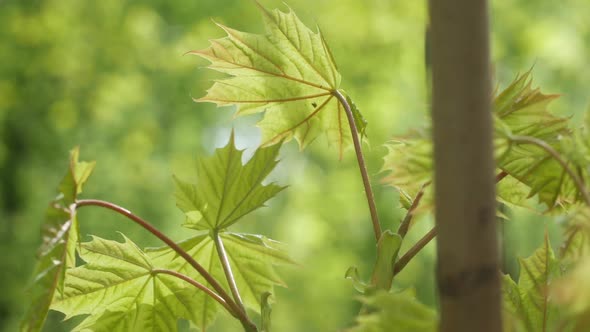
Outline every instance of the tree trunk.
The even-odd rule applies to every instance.
[[[502,331],[500,299],[499,260],[495,215],[495,193],[493,148],[492,139],[491,96],[488,18],[488,3],[483,0],[430,0],[430,23],[432,43],[433,118],[435,174],[435,214],[438,232],[437,249],[437,279],[441,308],[441,332]]]

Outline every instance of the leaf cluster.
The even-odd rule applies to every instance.
[[[232,232],[230,228],[261,207],[286,187],[264,181],[276,166],[281,145],[294,138],[302,150],[322,134],[341,156],[349,146],[354,145],[366,192],[376,237],[376,257],[369,282],[364,282],[354,266],[344,274],[360,293],[361,310],[351,331],[435,331],[439,318],[434,310],[420,303],[411,289],[391,291],[395,275],[437,234],[434,228],[400,257],[400,249],[415,214],[432,209],[432,141],[429,127],[388,143],[383,169],[388,174],[382,181],[399,190],[401,206],[408,211],[397,232],[381,231],[359,140],[366,136],[367,123],[356,105],[340,87],[341,77],[331,52],[319,29],[314,32],[302,23],[293,11],[268,10],[259,5],[266,30],[265,34],[246,33],[218,24],[227,33],[226,37],[212,40],[209,47],[189,53],[209,60],[208,68],[229,75],[214,82],[205,95],[195,101],[236,106],[237,116],[264,113],[258,125],[262,132],[262,144],[248,161],[243,162],[243,151],[237,149],[233,131],[226,146],[218,149],[209,157],[200,158],[195,169],[195,184],[174,177],[176,204],[185,216],[183,225],[192,235],[176,243],[150,224],[127,210],[108,202],[78,198],[94,167],[94,162],[80,162],[78,149],[72,150],[68,170],[47,210],[42,242],[31,288],[32,303],[20,328],[24,331],[40,331],[49,309],[63,312],[65,320],[84,315],[74,331],[176,331],[179,319],[188,320],[194,328],[205,331],[223,309],[240,321],[245,331],[271,331],[271,296],[275,286],[285,286],[275,266],[293,264],[283,244],[260,235]],[[557,95],[547,95],[532,86],[531,71],[516,77],[510,85],[495,95],[492,116],[495,124],[494,146],[497,165],[498,201],[513,206],[529,206],[533,197],[551,212],[568,212],[564,242],[557,258],[547,238],[531,257],[519,260],[520,274],[517,283],[508,275],[503,275],[503,292],[507,331],[581,330],[588,325],[590,288],[577,293],[572,287],[589,277],[590,197],[586,183],[590,180],[590,115],[582,128],[571,128],[568,118],[553,115],[546,107]],[[129,218],[163,241],[167,246],[142,249],[122,233],[123,243],[94,236],[87,242],[80,242],[78,208],[92,205],[110,209]],[[251,320],[248,310],[261,316],[258,326]]]

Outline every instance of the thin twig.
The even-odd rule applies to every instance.
[[[219,258],[231,291],[235,301],[242,311],[245,311],[244,305],[240,295],[238,289],[226,252],[221,238],[218,232],[214,231],[212,235],[214,240],[215,246],[217,250]]]
[[[366,196],[369,207],[374,232],[377,243],[382,233],[374,198],[374,197],[367,170],[364,159],[358,133],[351,108],[346,99],[339,90],[335,90],[331,93],[337,98],[344,108],[346,113],[351,132],[351,134],[360,171],[362,178]]]
[[[224,299],[216,293],[204,285],[186,275],[180,273],[172,270],[164,269],[155,269],[151,270],[151,274],[165,274],[170,275],[185,281],[190,284],[206,293],[212,298],[222,305],[227,311],[235,317],[238,318],[230,307]]]
[[[432,229],[419,240],[395,263],[394,268],[394,276],[398,274],[411,260],[414,256],[422,250],[437,234],[436,226],[432,228]]]
[[[496,175],[496,183],[498,183],[507,176],[508,176],[508,173],[506,171],[502,171]]]
[[[432,182],[428,181],[428,182],[424,183],[420,189],[408,210],[406,216],[400,224],[398,229],[398,233],[403,239],[409,230],[409,226],[413,217],[414,213],[422,198],[424,194],[426,187]]]
[[[191,256],[177,244],[152,225],[146,221],[132,213],[128,210],[112,203],[100,200],[90,199],[76,201],[76,208],[87,206],[96,206],[112,210],[130,219],[157,237],[172,249],[196,270],[218,293],[220,297],[224,299],[227,304],[232,310],[230,313],[238,318],[244,326],[256,326],[251,321],[244,311],[240,309],[230,296],[209,272],[205,269]]]
[[[510,140],[516,143],[532,144],[541,148],[544,150],[559,163],[568,174],[572,180],[585,201],[586,205],[590,206],[590,195],[587,191],[582,180],[580,178],[569,166],[559,153],[552,147],[544,141],[534,137],[524,136],[511,136]]]
[[[408,264],[411,259],[433,239],[437,235],[436,226],[428,232],[422,238],[415,243],[413,247],[408,250],[394,265],[394,275],[396,275]],[[501,172],[497,174],[495,179],[496,183],[500,182],[503,179],[509,174],[505,171],[501,171]],[[416,197],[411,206],[406,217],[407,219],[412,208],[416,208],[419,203],[420,192]],[[421,192],[422,192],[426,185],[430,184],[428,182],[422,187]],[[402,223],[402,225],[405,221],[405,218]],[[400,230],[402,228],[400,224]]]

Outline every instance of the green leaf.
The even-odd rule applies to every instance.
[[[564,308],[565,314],[562,320],[562,325],[571,324],[572,331],[587,331],[590,327],[590,283],[588,283],[590,276],[590,207],[584,205],[576,208],[571,214],[565,224],[565,239],[560,248],[560,262],[564,271],[564,276],[553,283],[551,289],[551,295],[557,305]]]
[[[321,33],[312,31],[303,24],[293,11],[283,12],[279,10],[269,11],[258,4],[264,19],[266,34],[262,35],[238,31],[218,24],[227,33],[227,37],[212,40],[210,47],[203,50],[188,52],[206,59],[211,62],[208,68],[231,75],[231,77],[215,81],[205,96],[195,100],[199,102],[213,102],[219,106],[230,105],[237,105],[237,115],[243,115],[264,112],[264,117],[258,124],[262,131],[263,145],[268,145],[295,138],[302,150],[322,133],[326,135],[330,144],[338,146],[340,154],[351,142],[351,135],[344,109],[333,93],[339,89],[341,78],[331,53]],[[364,125],[358,128],[364,130]]]
[[[362,294],[366,294],[369,290],[373,288],[372,285],[366,283],[362,280],[360,276],[357,268],[353,266],[348,268],[345,274],[345,279],[350,279],[352,282],[353,286],[358,292]]]
[[[561,328],[561,331],[588,331],[590,327],[590,283],[588,283],[590,276],[590,256],[585,256],[580,260],[576,266],[563,277],[555,281],[551,288],[551,295],[557,305],[565,310],[565,315],[563,315],[560,327],[569,327],[570,329]]]
[[[370,285],[361,280],[359,273],[356,267],[350,267],[345,274],[345,278],[351,280],[355,289],[359,292],[366,295],[372,294],[377,290],[390,290],[394,275],[394,267],[402,242],[401,236],[390,231],[391,230],[387,230],[382,233],[377,245],[377,258],[373,270]]]
[[[438,320],[436,312],[432,309],[417,301],[413,292],[408,290],[397,293],[390,293],[382,290],[373,295],[362,297],[361,301],[371,309],[366,312],[361,314],[357,317],[357,325],[347,331],[350,332],[387,332],[402,331],[425,332],[434,332],[438,330]]]
[[[496,193],[498,201],[511,207],[520,207],[528,209],[532,212],[537,212],[534,208],[534,202],[531,202],[530,192],[530,188],[512,176],[507,176],[496,184]]]
[[[33,275],[33,281],[29,290],[31,303],[21,324],[21,331],[40,331],[46,318],[52,299],[63,297],[63,286],[66,269],[73,267],[76,259],[75,252],[79,237],[79,232],[75,209],[71,206],[94,168],[95,162],[78,162],[79,148],[74,148],[70,153],[69,165],[68,170],[59,186],[58,195],[49,205],[46,212],[45,221],[42,226],[42,243],[38,251],[37,263]]]
[[[372,276],[372,284],[378,289],[389,290],[393,281],[394,271],[394,267],[402,242],[401,236],[390,231],[386,230],[381,236],[377,245],[377,258]]]
[[[553,253],[547,234],[543,245],[534,252],[533,255],[525,259],[519,259],[520,273],[518,284],[513,281],[508,274],[503,276],[503,288],[504,308],[511,318],[515,319],[519,322],[521,329],[529,332],[548,331],[554,331],[558,322],[559,314],[559,308],[551,300],[549,293],[549,287],[554,280],[560,275],[560,267]]]
[[[293,264],[282,244],[258,235],[223,232],[218,233],[222,240],[239,290],[244,304],[251,309],[259,312],[261,307],[261,296],[266,292],[273,293],[274,285],[285,286],[274,266],[279,265]],[[200,263],[207,271],[227,289],[227,284],[213,240],[208,233],[203,233],[179,243],[181,247]],[[154,263],[187,275],[207,286],[207,282],[189,265],[171,249],[164,247],[146,250]],[[198,327],[203,329],[213,321],[217,308],[216,303],[208,297],[204,297],[199,300],[200,312],[203,316]]]
[[[262,182],[277,164],[276,158],[281,145],[258,149],[246,164],[242,164],[242,151],[235,148],[233,131],[229,141],[224,148],[217,149],[212,157],[201,159],[197,165],[197,184],[191,184],[175,178],[177,206],[187,215],[187,222],[184,226],[198,230],[203,229],[218,230],[226,228],[237,222],[243,216],[262,206],[268,200],[285,188],[274,184],[262,185]]]
[[[63,196],[63,201],[65,205],[73,204],[78,194],[82,193],[83,186],[93,171],[96,163],[95,161],[89,162],[79,162],[79,146],[70,151],[69,169],[59,186],[59,191]]]
[[[548,141],[556,139],[560,135],[567,134],[570,132],[568,128],[568,118],[564,117],[559,117],[549,112],[547,108],[548,104],[559,97],[559,95],[546,95],[542,93],[539,88],[532,88],[532,81],[531,70],[525,73],[516,77],[514,81],[497,96],[494,100],[493,110],[496,117],[502,121],[510,130],[513,135],[529,136]]]
[[[565,224],[564,241],[560,248],[560,257],[564,263],[571,263],[576,262],[582,258],[586,257],[590,257],[590,207],[586,206],[580,206],[572,212]]]
[[[542,148],[528,144],[516,144],[510,138],[516,136],[526,136],[541,140],[560,151],[562,142],[572,135],[568,126],[568,118],[556,116],[547,110],[548,104],[559,96],[555,95],[546,95],[532,88],[531,72],[518,76],[511,84],[495,97],[493,107],[493,115],[495,120],[494,143],[498,169],[507,173],[508,177],[502,181],[510,184],[498,186],[498,193],[502,202],[527,207],[526,200],[531,197],[537,195],[540,201],[551,208],[558,204],[570,203],[580,198],[572,180],[567,175],[561,165]],[[388,152],[384,159],[383,171],[390,173],[382,180],[387,184],[392,185],[400,191],[400,200],[404,207],[409,207],[410,200],[424,183],[432,179],[432,151],[431,134],[429,130],[425,130],[387,144]],[[515,188],[513,179],[517,180],[520,185]],[[425,201],[429,202],[428,196]]]
[[[528,196],[538,195],[540,201],[552,209],[556,204],[574,202],[578,194],[575,185],[562,166],[542,148],[529,144],[517,144],[511,141],[512,136],[524,136],[541,140],[559,151],[562,140],[572,134],[568,126],[568,118],[556,116],[547,110],[548,103],[556,99],[559,95],[545,95],[537,88],[533,90],[531,74],[528,72],[520,76],[495,99],[494,108],[496,123],[496,151],[498,167],[531,189]]]
[[[388,172],[387,176],[382,179],[382,183],[392,186],[398,190],[400,194],[400,202],[403,208],[409,209],[412,203],[413,199],[424,185],[432,180],[432,159],[433,147],[430,138],[430,133],[420,132],[416,132],[406,137],[388,142],[385,146],[388,150],[388,152],[383,159],[384,163],[381,172]],[[425,195],[420,206],[421,211],[432,207],[431,190],[425,188]]]
[[[92,241],[81,244],[80,257],[87,263],[67,271],[64,295],[52,304],[52,308],[64,313],[68,319],[74,316],[88,314],[90,315],[76,327],[75,331],[89,330],[98,331],[176,331],[178,318],[187,318],[196,323],[200,320],[197,313],[202,309],[197,300],[203,293],[184,281],[173,276],[153,272],[156,266],[149,257],[130,240],[124,236],[124,243],[93,237]]]
[[[266,292],[262,294],[261,299],[261,332],[271,332],[271,316],[272,308],[270,302],[270,298],[271,294],[270,292]]]

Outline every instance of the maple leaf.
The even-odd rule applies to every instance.
[[[421,303],[416,299],[413,290],[406,290],[402,292],[391,293],[380,289],[378,292],[369,296],[364,296],[360,298],[362,303],[369,308],[356,318],[357,324],[356,326],[347,330],[347,332],[379,332],[402,331],[433,332],[438,330],[438,318],[436,312],[432,309]]]
[[[83,186],[94,168],[95,162],[79,162],[79,148],[74,148],[70,153],[68,170],[58,188],[59,195],[49,204],[46,213],[45,221],[42,226],[42,244],[38,252],[37,264],[33,273],[34,278],[30,290],[31,303],[21,324],[21,331],[40,331],[46,318],[52,299],[59,298],[63,295],[63,286],[66,269],[73,267],[76,259],[75,252],[79,237],[78,225],[75,208],[71,207],[77,196],[82,192]]]
[[[503,288],[504,309],[510,315],[508,318],[514,320],[518,329],[531,332],[542,331],[554,331],[558,321],[560,309],[550,298],[549,288],[552,282],[560,276],[561,272],[558,262],[554,255],[547,233],[543,245],[539,248],[529,257],[525,259],[519,259],[520,275],[517,283],[514,282],[509,275],[504,275],[502,280]]]
[[[87,264],[68,270],[63,296],[53,302],[52,309],[58,310],[64,313],[68,319],[74,316],[88,314],[90,315],[77,326],[74,331],[155,331],[176,331],[178,318],[187,318],[198,324],[199,320],[200,304],[197,300],[202,293],[187,282],[171,275],[159,273],[157,267],[148,256],[130,240],[123,235],[125,241],[121,243],[94,237],[91,242],[81,243],[80,256]]]
[[[191,184],[175,178],[177,205],[187,216],[187,221],[183,226],[197,230],[204,229],[218,230],[226,228],[235,223],[243,216],[262,206],[269,199],[285,188],[274,184],[262,185],[262,182],[278,163],[276,160],[280,145],[257,149],[253,156],[246,164],[242,164],[242,150],[236,150],[233,131],[228,143],[225,147],[217,149],[212,157],[199,159],[197,166],[197,184]]]
[[[525,137],[543,142],[558,151],[562,151],[562,141],[571,136],[571,131],[568,127],[568,118],[556,116],[547,110],[547,105],[559,96],[542,94],[539,89],[533,89],[530,71],[516,77],[514,81],[494,98],[493,114],[495,122],[494,139],[495,154],[499,171],[507,172],[508,176],[497,188],[499,198],[502,202],[527,207],[527,199],[535,195],[551,209],[557,204],[571,203],[579,199],[579,193],[574,182],[561,164],[541,147],[530,144],[522,144],[514,141],[514,137]],[[415,194],[424,183],[432,180],[432,145],[430,129],[427,129],[386,144],[388,152],[384,159],[382,171],[390,173],[383,179],[384,183],[394,186],[400,193],[400,200],[403,206],[407,208]],[[430,202],[428,189],[425,202]]]
[[[384,146],[389,150],[383,159],[384,163],[380,172],[388,172],[389,174],[382,179],[382,183],[391,185],[399,191],[400,197],[400,201],[405,209],[409,209],[414,198],[423,186],[432,180],[432,157],[433,147],[432,142],[425,133],[415,133],[410,136],[389,142]],[[431,206],[431,190],[426,189],[428,199],[423,200],[421,206],[424,207],[425,203]]]
[[[579,206],[576,210],[572,211],[568,219],[565,223],[564,243],[560,246],[560,257],[564,263],[569,263],[576,262],[582,258],[586,257],[590,257],[590,207],[586,206]]]
[[[208,68],[231,75],[232,77],[216,80],[205,96],[194,100],[198,102],[213,102],[219,106],[230,105],[237,105],[237,115],[243,115],[264,112],[264,117],[258,124],[262,131],[263,147],[295,138],[302,150],[321,133],[325,133],[330,144],[337,145],[341,157],[344,149],[351,144],[351,136],[344,108],[335,95],[339,88],[341,79],[331,52],[321,32],[314,32],[304,25],[292,10],[285,12],[279,10],[269,11],[257,3],[263,17],[266,30],[264,35],[243,32],[218,24],[228,34],[224,38],[212,40],[209,48],[188,52],[211,61]],[[358,132],[363,134],[367,124],[354,106],[355,120]]]

